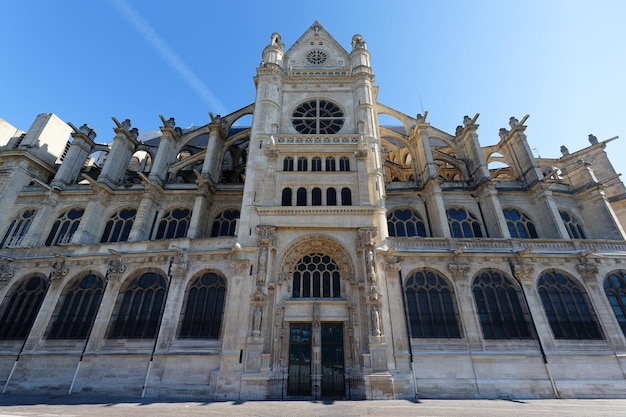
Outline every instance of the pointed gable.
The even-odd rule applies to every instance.
[[[308,68],[312,69],[321,68],[347,68],[349,64],[349,55],[346,51],[322,26],[318,21],[315,21],[311,27],[287,50],[284,56],[285,68],[297,69]]]

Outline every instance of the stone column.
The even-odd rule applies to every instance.
[[[157,152],[148,177],[149,180],[163,186],[167,180],[168,168],[176,159],[180,145],[180,138],[175,129],[175,119],[171,118],[166,121],[162,116],[160,116],[164,126],[161,126],[162,136],[161,136]]]
[[[226,136],[227,136],[219,115],[212,119],[214,120],[208,125],[209,131],[209,137],[201,174],[205,178],[210,179],[215,183],[219,182],[222,167],[221,163],[222,149]]]
[[[124,122],[120,123],[114,118],[113,119],[117,126],[113,129],[116,134],[112,145],[103,166],[102,171],[97,180],[98,183],[104,184],[111,188],[113,188],[122,182],[132,155],[139,144],[137,140],[138,132],[136,128],[131,129],[131,122],[127,118]]]
[[[163,189],[156,184],[152,183],[144,183],[145,189],[144,194],[137,210],[136,219],[129,235],[129,241],[134,241],[149,240],[151,237],[152,226],[154,223],[156,212],[158,210],[160,198],[161,198]]]
[[[68,185],[75,182],[82,168],[87,157],[95,145],[94,140],[96,136],[96,131],[92,129],[86,124],[77,129],[76,127],[70,124],[74,131],[71,135],[73,139],[54,178],[51,183],[51,187],[59,190],[63,189]]]

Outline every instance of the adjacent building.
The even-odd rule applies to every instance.
[[[262,61],[255,74],[255,101],[228,115],[212,115],[209,124],[180,129],[173,118],[161,117],[161,129],[140,134],[130,121],[113,119],[113,135],[98,136],[87,124],[78,127],[42,113],[25,133],[0,119],[0,385],[4,392],[42,392],[234,399],[331,398],[367,399],[469,397],[623,397],[626,390],[626,190],[606,155],[608,141],[589,136],[590,146],[555,158],[535,158],[525,138],[526,117],[510,118],[496,145],[480,146],[477,116],[464,116],[455,132],[445,132],[429,124],[426,114],[411,117],[380,102],[364,37],[355,34],[347,51],[317,21],[288,49],[275,32],[262,53]],[[397,119],[396,126],[379,125],[380,114]],[[251,127],[236,123],[251,114]]]

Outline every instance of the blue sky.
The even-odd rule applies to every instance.
[[[527,133],[531,147],[541,157],[559,157],[561,144],[573,151],[588,146],[587,135],[593,132],[601,141],[618,135],[622,138],[607,145],[607,151],[618,172],[626,173],[626,122],[624,100],[626,96],[626,1],[527,0],[523,1],[360,1],[318,0],[314,2],[275,1],[271,2],[147,1],[111,0],[79,2],[34,0],[3,2],[0,30],[0,45],[3,59],[0,68],[0,118],[26,131],[38,113],[51,112],[76,125],[88,123],[98,131],[97,143],[111,142],[113,135],[111,116],[121,120],[129,117],[140,132],[159,128],[159,115],[176,118],[178,126],[202,125],[211,121],[207,113],[226,114],[254,102],[253,76],[272,32],[279,32],[287,48],[317,19],[348,51],[353,34],[362,34],[372,55],[372,64],[380,90],[378,101],[412,116],[427,110],[429,123],[452,134],[464,116],[479,113],[479,134],[482,145],[498,143],[498,128],[508,127],[508,117],[529,115]]]

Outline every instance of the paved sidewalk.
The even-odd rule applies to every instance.
[[[65,396],[34,396],[7,394],[0,394],[0,417],[76,417],[80,416],[99,417],[114,417],[227,416],[239,417],[250,416],[267,417],[271,416],[282,417],[292,416],[305,417],[319,416],[334,417],[379,416],[383,417],[426,416],[508,416],[594,416],[626,416],[626,400],[434,400],[346,401],[274,401],[206,402],[171,400],[164,399],[150,400],[126,399],[77,395],[69,397]]]

